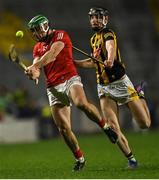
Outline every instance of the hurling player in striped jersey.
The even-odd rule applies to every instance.
[[[114,31],[107,27],[108,19],[108,11],[104,8],[99,7],[95,7],[90,9],[89,14],[88,12],[91,27],[95,32],[91,38],[90,43],[91,44],[92,56],[99,60],[99,61],[94,61],[90,58],[82,60],[74,60],[75,64],[78,66],[86,68],[96,68],[96,78],[98,94],[102,111],[103,112],[103,116],[107,118],[118,135],[118,146],[121,151],[128,160],[128,168],[137,168],[137,162],[130,148],[127,140],[120,128],[119,119],[119,105],[127,104],[132,114],[140,127],[144,129],[150,127],[151,121],[149,110],[146,103],[143,92],[143,87],[141,86],[135,89],[132,83],[127,75],[126,75],[124,63],[122,61],[118,45],[117,37]],[[99,62],[100,60],[106,65],[104,66]]]

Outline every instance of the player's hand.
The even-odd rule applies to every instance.
[[[112,67],[114,63],[114,61],[112,60],[108,60],[108,59],[104,61],[105,66],[109,68],[113,68]]]
[[[25,70],[25,74],[30,78],[28,79],[35,80],[36,84],[38,84],[38,79],[40,75],[40,69],[35,67],[36,66],[32,65],[26,68],[28,69]]]

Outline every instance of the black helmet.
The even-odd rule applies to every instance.
[[[93,25],[92,23],[91,25],[93,30],[97,32],[101,30],[106,27],[107,21],[108,23],[108,18],[105,17],[108,16],[108,10],[104,9],[106,8],[96,7],[94,7],[90,9],[88,14],[90,19],[90,24],[91,22],[91,20],[92,16],[96,16],[98,20],[98,24]]]
[[[109,11],[104,8],[96,7],[94,7],[90,9],[88,14],[89,16],[96,15],[101,16],[99,17],[104,16],[108,16],[109,13],[107,12]]]

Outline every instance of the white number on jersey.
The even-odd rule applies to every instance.
[[[62,32],[58,33],[57,38],[57,40],[59,40],[63,38],[64,33],[60,33]]]

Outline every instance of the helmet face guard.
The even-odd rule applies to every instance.
[[[49,28],[49,23],[48,25],[49,21],[48,20],[45,16],[39,15],[37,16],[36,16],[30,20],[30,22],[28,24],[29,29],[34,40],[39,41],[45,41],[47,39]]]
[[[92,27],[93,30],[98,32],[99,31],[105,27],[106,27],[107,21],[105,17],[108,16],[108,11],[106,9],[102,8],[91,8],[88,14],[89,16],[90,23]],[[92,25],[91,20],[93,17],[94,16],[95,16],[97,20],[96,24],[94,25]]]

